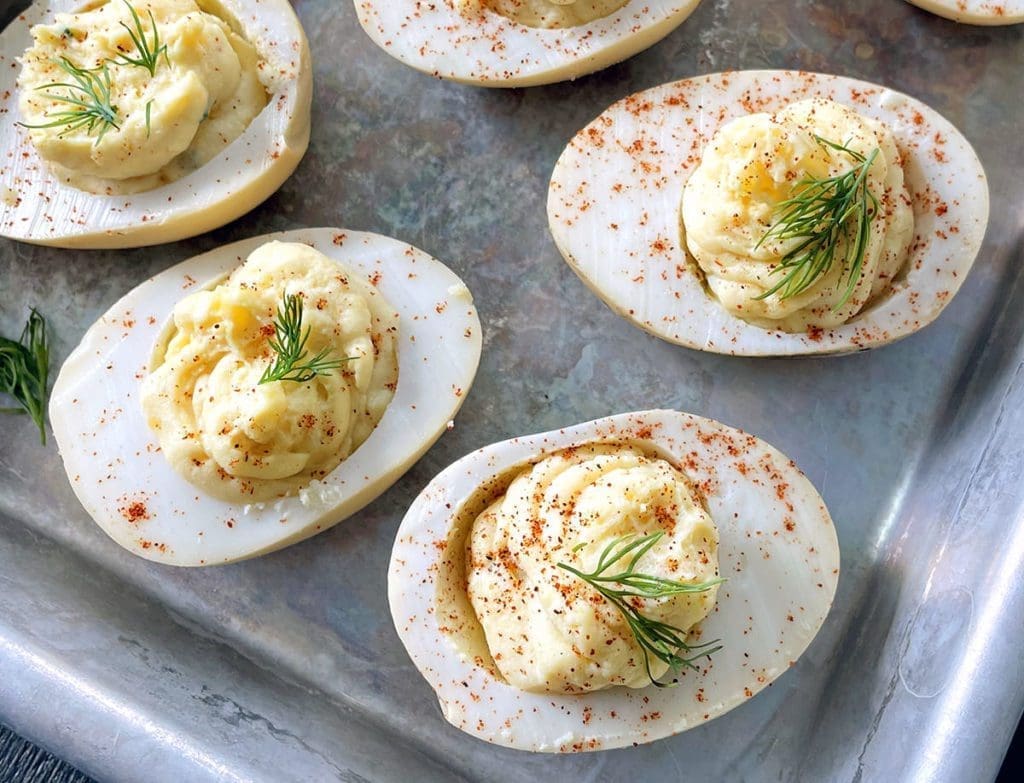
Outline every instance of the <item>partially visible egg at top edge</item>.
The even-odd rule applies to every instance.
[[[9,65],[0,72],[0,140],[13,152],[0,165],[0,235],[29,243],[76,248],[136,247],[176,241],[216,228],[244,214],[275,192],[295,169],[308,147],[312,82],[309,48],[299,20],[287,0],[218,0],[108,0],[97,5],[67,0],[38,0],[0,34],[0,61]],[[68,115],[78,107],[67,98],[96,105],[88,116]],[[74,19],[103,28],[77,29]],[[110,89],[110,113],[101,97]],[[67,120],[66,132],[52,125]]]
[[[520,750],[560,753],[596,751],[651,742],[693,728],[742,704],[795,666],[828,616],[838,582],[840,561],[837,534],[823,500],[791,460],[758,438],[708,419],[668,409],[617,415],[545,433],[514,438],[482,448],[449,466],[431,481],[409,509],[396,536],[388,573],[388,596],[395,627],[415,666],[435,691],[446,721],[479,739]],[[700,580],[717,570],[723,581],[686,623],[711,610],[690,632],[692,663],[660,679],[672,687],[643,686],[643,667],[618,652],[607,661],[623,668],[625,688],[606,677],[598,683],[576,669],[594,672],[606,642],[621,647],[622,631],[590,629],[594,636],[550,636],[551,644],[535,645],[530,637],[562,618],[574,601],[589,602],[585,587],[550,558],[569,561],[591,544],[597,528],[562,530],[543,521],[526,524],[493,551],[474,542],[482,514],[535,468],[588,449],[611,454],[621,447],[627,478],[641,453],[654,462],[666,461],[687,476],[717,532],[717,554],[707,524],[693,516],[695,553],[708,555],[707,572],[682,569]],[[520,556],[541,541],[555,548],[540,572],[519,570]],[[531,602],[536,574],[573,597],[567,605],[540,595],[539,603]],[[641,570],[674,568],[671,543],[661,554],[654,548],[642,553]],[[572,487],[558,471],[542,491],[544,502],[570,503],[577,498],[557,494]],[[496,572],[509,569],[500,591],[479,593],[476,572]],[[658,513],[643,523],[632,515],[614,524],[660,527],[669,536],[674,522]],[[492,611],[515,613],[518,623],[493,625]],[[530,689],[519,689],[500,673],[521,665],[525,668],[512,679]],[[565,642],[559,658],[535,658]],[[510,596],[517,584],[530,586],[528,595]],[[508,635],[496,648],[488,647],[493,634]],[[592,593],[594,611],[603,614],[601,597]],[[626,486],[610,473],[608,484]],[[472,562],[488,555],[494,562]],[[516,491],[533,492],[532,483]]]
[[[950,123],[920,101],[878,85],[837,76],[791,71],[738,71],[696,77],[651,88],[617,102],[577,134],[559,158],[552,175],[547,204],[550,229],[561,254],[583,281],[617,313],[662,339],[691,348],[732,355],[822,355],[848,353],[884,345],[918,331],[937,317],[964,281],[980,249],[988,218],[988,187],[984,171],[971,145]],[[746,116],[780,116],[783,109],[803,104],[830,104],[890,132],[896,149],[885,158],[902,166],[903,197],[894,189],[893,200],[910,199],[914,227],[906,242],[906,258],[893,278],[883,278],[869,299],[844,323],[809,324],[803,327],[771,328],[754,318],[740,316],[710,292],[709,283],[685,245],[695,246],[683,219],[689,215],[684,194],[719,131]],[[828,148],[828,140],[820,143],[825,160],[843,156],[852,167],[857,159],[848,152]],[[750,299],[751,310],[761,309],[761,302]],[[821,313],[833,316],[829,304]]]
[[[85,509],[110,537],[136,555],[170,565],[195,566],[223,564],[270,552],[325,530],[366,505],[393,484],[449,426],[472,385],[481,352],[481,327],[469,290],[449,268],[409,244],[374,234],[321,227],[255,237],[197,256],[153,277],[123,297],[91,327],[61,368],[48,404],[52,428],[70,483]],[[288,296],[276,305],[259,290],[264,279],[306,306],[299,335],[310,335],[293,367],[321,361],[322,377],[280,368],[275,360]],[[316,260],[302,258],[303,247],[334,264],[343,286],[338,311],[326,292],[327,277],[305,273]],[[202,361],[207,343],[218,353],[215,362]],[[331,394],[344,393],[339,409]]]
[[[966,24],[986,26],[996,26],[1014,24],[1024,22],[1024,0],[908,0],[911,4],[953,21]]]
[[[360,24],[373,41],[391,56],[418,70],[440,78],[486,87],[527,87],[574,79],[626,59],[658,42],[688,18],[701,0],[608,0],[579,4],[596,7],[603,15],[568,14],[569,21],[558,21],[574,3],[551,3],[544,0],[447,0],[435,3],[421,3],[414,0],[354,0]],[[545,27],[541,24],[561,24],[567,26]]]

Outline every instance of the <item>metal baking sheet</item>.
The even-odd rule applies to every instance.
[[[450,264],[470,284],[485,326],[482,369],[454,428],[395,486],[367,509],[327,533],[277,554],[220,569],[178,570],[135,559],[108,540],[77,505],[52,446],[41,448],[29,420],[0,417],[0,718],[103,780],[431,781],[806,780],[986,780],[994,777],[1024,702],[1020,649],[1024,649],[1024,294],[1024,179],[1023,27],[981,29],[954,25],[897,0],[706,0],[683,26],[645,54],[578,82],[504,93],[441,83],[396,63],[370,43],[358,27],[352,3],[341,0],[295,0],[314,52],[316,87],[311,150],[292,179],[262,207],[224,229],[188,242],[135,251],[79,252],[0,242],[0,333],[15,333],[32,303],[49,315],[59,363],[94,319],[131,287],[157,271],[220,244],[273,230],[330,225],[383,232],[419,246]],[[796,459],[822,492],[837,523],[844,561],[835,610],[808,653],[766,692],[725,716],[675,738],[633,749],[560,758],[493,748],[451,729],[399,643],[386,605],[386,567],[393,535],[409,502],[438,470],[476,447],[500,439],[633,409],[665,406],[711,416],[764,437]],[[950,118],[976,146],[990,176],[993,213],[984,249],[961,292],[932,327],[889,348],[841,359],[755,360],[707,355],[661,343],[615,317],[563,265],[546,230],[544,205],[550,167],[573,132],[630,91],[722,68],[809,68],[880,82],[923,99]],[[20,7],[6,2],[5,21]]]

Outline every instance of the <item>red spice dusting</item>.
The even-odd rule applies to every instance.
[[[671,535],[674,531],[676,526],[676,514],[672,513],[669,509],[663,506],[659,506],[655,508],[655,516],[661,528]]]
[[[148,520],[150,517],[146,504],[140,501],[134,501],[122,507],[118,510],[129,523],[136,524],[141,521]]]
[[[543,524],[540,518],[534,517],[530,520],[531,540],[533,541],[540,542],[543,531]]]

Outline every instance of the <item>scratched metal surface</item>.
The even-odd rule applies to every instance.
[[[481,372],[455,427],[389,493],[327,534],[274,555],[234,566],[190,571],[159,567],[123,553],[95,527],[74,499],[53,448],[40,448],[26,419],[0,417],[0,719],[103,780],[587,781],[651,780],[992,780],[1024,703],[1024,478],[1024,370],[1023,145],[1024,28],[961,28],[896,0],[707,0],[678,31],[633,60],[571,85],[495,93],[435,81],[393,62],[364,38],[348,1],[295,0],[314,50],[316,91],[311,152],[282,191],[244,219],[205,237],[153,250],[82,253],[0,243],[0,334],[16,331],[30,302],[50,315],[60,362],[95,317],[146,276],[217,244],[276,229],[329,224],[382,232],[416,244],[448,262],[472,287],[486,328]],[[565,757],[530,755],[491,747],[451,730],[397,640],[386,605],[385,576],[391,541],[407,504],[437,471],[475,447],[507,437],[631,409],[674,406],[743,427],[780,447],[806,469],[834,512],[845,564],[833,613],[810,651],[770,689],[734,712],[685,734],[638,749]],[[546,231],[544,205],[549,170],[570,135],[616,98],[664,81],[715,69],[801,66],[881,82],[924,99],[951,119],[977,147],[990,177],[994,210],[984,250],[962,291],[934,326],[890,348],[841,359],[764,361],[704,355],[658,342],[611,315],[562,263]]]

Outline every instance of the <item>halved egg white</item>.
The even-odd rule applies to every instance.
[[[963,283],[980,248],[988,221],[989,199],[986,176],[973,148],[954,126],[922,102],[879,85],[837,76],[787,71],[743,71],[712,74],[662,85],[630,96],[613,105],[574,137],[556,163],[548,195],[549,228],[562,255],[584,282],[616,312],[659,338],[695,349],[734,355],[798,355],[839,354],[881,346],[916,332],[936,318]],[[762,329],[734,316],[708,294],[686,250],[679,212],[683,189],[713,134],[725,123],[746,113],[777,111],[791,102],[814,97],[829,98],[890,126],[904,160],[905,180],[915,211],[915,235],[907,264],[886,293],[847,323],[833,329],[798,334]]]
[[[632,0],[611,15],[580,26],[556,29],[531,28],[489,11],[469,14],[460,13],[453,0],[422,2],[415,0],[354,0],[360,24],[375,43],[392,56],[415,69],[448,80],[490,87],[527,87],[572,79],[601,69],[628,58],[656,43],[685,21],[701,0]]]
[[[912,4],[943,17],[962,23],[988,26],[1013,24],[1024,22],[1024,0],[907,0]]]
[[[294,171],[305,152],[309,142],[312,77],[308,44],[300,23],[288,0],[197,0],[200,7],[236,23],[266,65],[260,71],[271,87],[268,105],[233,143],[202,167],[172,183],[141,193],[129,195],[96,195],[63,184],[52,175],[31,142],[27,131],[17,125],[20,118],[16,80],[19,70],[17,60],[31,43],[30,27],[53,20],[55,14],[75,12],[88,5],[80,0],[37,0],[0,34],[0,144],[6,153],[0,161],[0,236],[30,243],[75,248],[125,248],[165,243],[201,234],[234,220],[272,195]]]
[[[593,751],[652,741],[692,728],[741,704],[788,670],[811,642],[829,612],[837,584],[840,558],[835,529],[821,497],[792,461],[758,438],[709,419],[675,411],[657,410],[618,415],[551,432],[513,439],[482,448],[451,465],[428,485],[410,508],[398,532],[389,569],[389,599],[395,626],[415,665],[436,691],[445,719],[462,730],[487,741],[519,749],[550,752]],[[502,681],[461,642],[478,633],[472,613],[457,611],[458,597],[450,594],[465,589],[464,577],[454,572],[462,542],[452,529],[460,507],[489,482],[512,480],[509,471],[547,453],[596,441],[640,443],[680,466],[704,494],[709,511],[719,530],[719,571],[728,581],[720,587],[714,612],[701,624],[701,640],[720,639],[723,646],[697,671],[685,671],[677,687],[617,688],[577,695],[521,692]]]
[[[62,368],[51,395],[49,417],[72,487],[88,513],[116,542],[137,555],[166,564],[186,566],[222,564],[270,552],[323,531],[366,505],[389,487],[437,440],[461,405],[473,381],[481,352],[481,327],[469,290],[448,267],[408,244],[376,234],[321,228],[276,233],[233,243],[184,262],[152,278],[126,295],[90,328]],[[364,275],[400,315],[398,347],[399,379],[393,400],[369,438],[330,474],[294,495],[273,503],[245,506],[208,497],[180,476],[165,459],[140,407],[140,387],[156,344],[168,324],[175,304],[186,294],[215,283],[239,264],[256,248],[271,240],[303,242]]]

